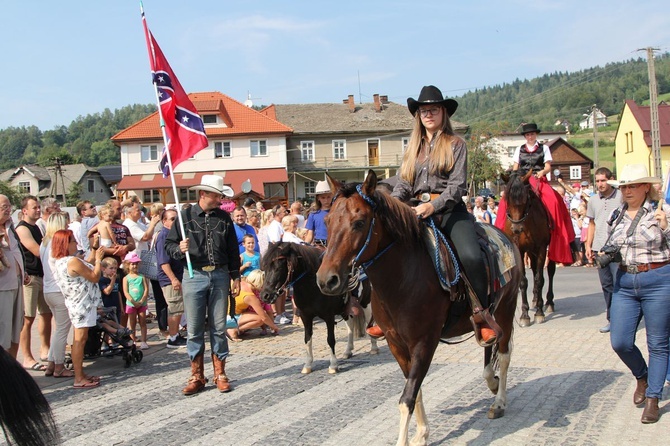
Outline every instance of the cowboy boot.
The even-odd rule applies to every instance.
[[[230,385],[229,380],[225,374],[225,360],[220,360],[216,354],[212,354],[212,359],[214,370],[214,381],[219,391],[222,393],[228,392],[232,390]]]
[[[637,385],[635,390],[634,395],[633,401],[636,406],[638,406],[644,403],[646,398],[646,390],[648,386],[647,381],[647,376],[637,379]]]
[[[199,392],[204,389],[207,380],[204,376],[204,355],[200,353],[191,363],[191,376],[186,387],[182,391],[183,394],[187,396],[193,395]]]
[[[646,398],[646,403],[641,418],[641,422],[644,424],[649,424],[656,423],[659,418],[659,413],[658,398]]]

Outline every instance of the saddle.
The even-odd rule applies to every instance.
[[[445,291],[449,291],[452,301],[463,300],[468,296],[473,313],[470,319],[473,326],[477,342],[484,347],[491,345],[481,341],[477,324],[487,323],[496,333],[496,338],[500,339],[502,335],[502,330],[493,318],[502,287],[506,285],[511,278],[511,270],[516,264],[513,245],[509,240],[501,236],[500,232],[490,225],[479,224],[475,225],[481,252],[486,265],[488,281],[489,299],[490,304],[488,308],[483,309],[466,276],[459,271],[460,277],[457,277],[458,260],[455,255],[455,250],[447,239],[435,233],[439,229],[425,224],[423,231],[423,238],[440,279],[440,284]],[[448,320],[443,331],[445,333],[452,320]],[[465,307],[463,302],[458,307]],[[447,260],[449,255],[451,262]]]

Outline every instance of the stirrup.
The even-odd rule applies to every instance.
[[[488,347],[497,343],[502,336],[503,333],[501,328],[489,312],[488,309],[484,309],[470,316],[470,320],[472,324],[476,340],[481,347]],[[481,338],[480,325],[487,325],[490,329],[494,331],[495,335],[487,341],[485,341]]]

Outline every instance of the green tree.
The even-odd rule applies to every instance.
[[[65,198],[66,206],[76,206],[77,202],[80,201],[81,194],[82,190],[82,186],[80,184],[72,183],[67,193]]]
[[[468,173],[469,195],[473,196],[479,188],[485,187],[487,181],[494,182],[502,170],[498,155],[490,143],[491,138],[500,134],[502,125],[506,123],[494,125],[485,123],[479,123],[470,127],[467,136],[468,158]]]
[[[10,183],[4,181],[0,181],[0,194],[7,196],[11,204],[16,207],[20,206],[20,203],[22,195],[17,187],[12,187]]]

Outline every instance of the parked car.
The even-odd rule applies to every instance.
[[[495,199],[495,195],[490,188],[483,188],[478,190],[476,195],[479,196],[481,196],[487,198],[493,196]]]

